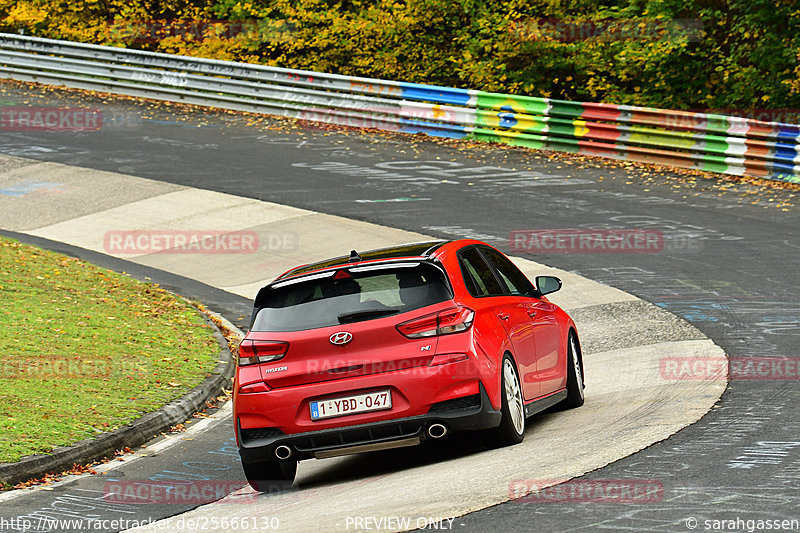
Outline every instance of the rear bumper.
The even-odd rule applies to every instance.
[[[315,457],[319,458],[420,444],[427,438],[427,429],[433,424],[442,424],[450,431],[463,431],[484,429],[499,426],[502,416],[501,412],[493,408],[486,391],[481,382],[479,394],[445,401],[433,405],[427,414],[350,426],[286,435],[276,428],[264,428],[243,430],[237,426],[240,456],[243,462],[250,463],[276,460],[275,451],[278,446],[287,446],[291,451],[291,458],[299,460]]]

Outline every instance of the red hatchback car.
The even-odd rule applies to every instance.
[[[420,444],[427,439],[440,439],[452,431],[485,430],[497,445],[517,444],[523,440],[526,418],[551,406],[577,407],[584,403],[583,363],[574,320],[544,296],[562,287],[559,278],[539,275],[534,286],[506,256],[483,242],[468,240],[417,243],[345,256],[292,269],[261,289],[255,299],[251,327],[240,345],[233,400],[236,435],[245,475],[255,490],[265,491],[294,482],[298,459],[327,457]]]

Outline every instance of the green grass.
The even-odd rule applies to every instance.
[[[203,380],[214,368],[219,348],[212,331],[195,308],[155,285],[144,283],[72,258],[26,245],[10,239],[0,238],[0,462],[14,462],[27,455],[46,452],[124,425],[178,397]]]

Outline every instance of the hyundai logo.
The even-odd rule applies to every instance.
[[[348,332],[338,332],[331,335],[329,339],[332,344],[337,345],[343,345],[349,343],[352,339],[352,334]]]

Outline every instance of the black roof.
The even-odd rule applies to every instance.
[[[359,252],[362,261],[366,261],[407,257],[426,257],[445,244],[450,241],[437,240],[439,241],[431,241],[407,244],[363,252]],[[347,255],[298,267],[289,271],[282,275],[278,279],[282,279],[318,270],[351,263],[349,254]]]

